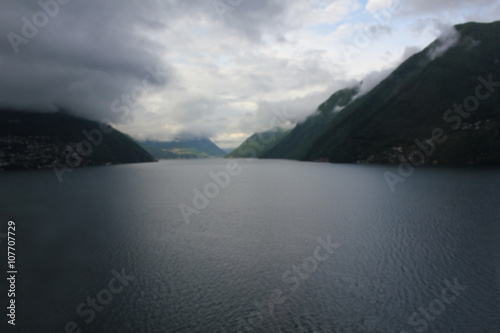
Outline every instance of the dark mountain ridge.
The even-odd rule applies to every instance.
[[[343,89],[333,94],[315,113],[299,124],[286,136],[259,156],[263,158],[279,158],[340,163],[386,163],[397,164],[407,160],[415,160],[417,165],[428,164],[500,164],[500,51],[500,21],[491,23],[467,23],[459,25],[404,62],[385,79],[370,91],[361,96],[355,96],[359,91],[357,87]]]
[[[73,116],[63,112],[52,113],[26,112],[7,110],[0,110],[0,170],[25,169],[36,169],[55,168],[59,170],[66,168],[115,164],[147,162],[152,162],[156,159],[124,134],[109,125]]]
[[[443,54],[433,59],[429,56],[435,49],[442,46],[443,41],[437,40],[422,51],[412,56],[370,92],[356,100],[337,115],[315,142],[314,147],[299,158],[305,160],[325,158],[335,162],[399,163],[402,157],[408,159],[435,135],[440,136],[432,149],[430,140],[427,145],[432,154],[425,154],[423,163],[461,164],[466,163],[495,164],[500,163],[500,95],[498,91],[500,79],[500,21],[488,24],[470,23],[455,26],[460,40]]]

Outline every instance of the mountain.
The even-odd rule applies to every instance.
[[[298,125],[289,135],[260,157],[267,158],[284,158],[315,161],[328,161],[338,163],[400,163],[410,160],[414,165],[431,164],[500,164],[500,59],[500,21],[491,23],[468,23],[455,26],[453,33],[446,34],[432,43],[425,49],[406,60],[385,79],[369,92],[352,100],[357,91],[355,87],[337,92],[303,123]],[[338,113],[323,114],[321,110],[337,109],[345,105]]]
[[[500,97],[498,93],[500,78],[500,21],[488,24],[470,23],[455,26],[458,42],[446,50],[450,39],[438,39],[421,52],[414,55],[397,68],[393,73],[367,94],[357,99],[338,114],[318,138],[311,149],[299,157],[305,160],[327,159],[332,162],[398,163],[403,159],[412,159],[419,164],[438,163],[456,164],[469,163],[500,163]]]
[[[266,158],[300,159],[305,153],[311,149],[315,141],[328,125],[333,118],[345,107],[350,103],[359,91],[359,86],[346,88],[336,92],[326,101],[319,106],[314,114],[310,116],[303,122],[296,125],[295,128],[272,147],[262,153],[259,157]]]
[[[23,112],[7,110],[0,110],[0,170],[15,169],[32,169],[55,168],[59,170],[83,166],[146,162],[156,161],[153,157],[127,136],[108,125],[101,124],[97,122],[72,116],[62,112],[54,113]]]
[[[226,155],[226,152],[220,148],[207,138],[203,138],[201,139],[181,140],[168,142],[154,141],[145,141],[140,143],[144,149],[145,149],[155,157],[159,159],[184,159],[205,158],[222,157]]]
[[[228,158],[256,158],[260,157],[266,153],[276,145],[280,143],[290,132],[289,130],[285,130],[280,128],[275,128],[267,131],[255,133],[243,142],[241,145],[226,156]]]

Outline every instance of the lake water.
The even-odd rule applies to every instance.
[[[500,169],[421,168],[393,193],[385,181],[384,171],[395,171],[395,167],[321,164],[286,161],[237,161],[239,168],[230,169],[235,175],[220,178],[223,190],[213,180],[210,173],[228,169],[229,160],[194,160],[76,169],[59,184],[53,170],[0,173],[0,232],[6,233],[8,220],[16,221],[17,280],[16,285],[16,328],[8,327],[8,332],[260,332],[500,332]],[[6,241],[0,238],[2,276],[6,272]],[[197,189],[203,192],[206,185],[209,196],[204,200],[198,195],[195,208],[193,201]],[[3,300],[7,290],[3,278],[0,286]],[[1,310],[2,325],[6,324],[5,310]]]

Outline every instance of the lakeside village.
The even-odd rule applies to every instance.
[[[0,136],[0,171],[11,170],[49,169],[53,167],[61,161],[65,161],[68,154],[67,146],[76,149],[77,143],[64,143],[55,137],[47,136],[19,136],[8,135],[4,136]],[[80,166],[90,166],[93,162],[89,159],[82,159]]]

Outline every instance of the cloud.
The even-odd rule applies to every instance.
[[[454,12],[456,13],[460,11],[465,9],[470,13],[472,8],[472,10],[480,10],[490,6],[495,3],[490,0],[454,0],[452,3],[448,0],[401,0],[406,8],[406,11],[414,15],[429,14],[433,14],[447,12],[449,13]]]
[[[409,46],[404,49],[403,54],[401,58],[401,61],[405,61],[406,60],[415,54],[421,51],[422,50],[418,47],[414,46]]]
[[[3,93],[0,99],[0,106],[45,111],[54,111],[61,108],[95,119],[103,117],[115,120],[119,117],[110,110],[111,102],[136,86],[142,84],[142,80],[148,77],[148,67],[166,66],[159,55],[162,47],[143,35],[163,25],[158,16],[145,16],[145,7],[133,2],[125,4],[118,1],[109,1],[104,4],[95,0],[80,2],[74,1],[53,8],[54,17],[48,16],[38,4],[32,3],[20,5],[15,0],[2,3],[3,9],[0,18],[0,31],[5,31],[27,39],[26,43],[17,45],[7,38],[3,38],[0,52],[2,71],[3,75],[0,79],[0,88]],[[48,17],[46,24],[37,27],[37,18],[43,17]],[[168,77],[161,82],[156,82],[158,86],[168,84]],[[31,34],[25,34],[32,29]]]
[[[433,60],[438,57],[443,55],[446,51],[457,44],[460,39],[460,33],[453,27],[449,27],[445,29],[436,42],[429,50],[428,55],[431,60]]]
[[[366,9],[371,12],[375,12],[386,9],[391,9],[389,10],[394,11],[401,8],[401,6],[408,0],[368,0],[367,4],[366,5]]]

